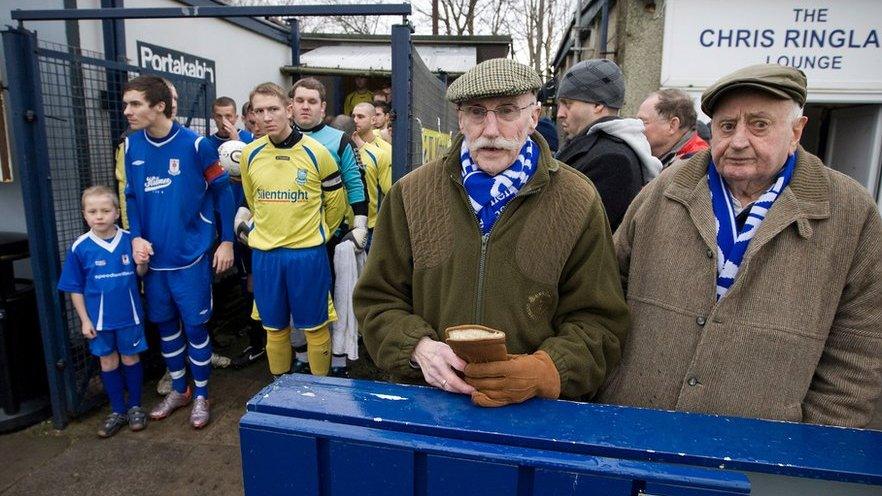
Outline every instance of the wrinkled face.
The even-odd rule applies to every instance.
[[[253,112],[259,123],[260,127],[264,134],[268,134],[274,141],[279,142],[288,136],[290,128],[290,121],[292,111],[290,105],[277,95],[257,93],[253,96],[251,101]]]
[[[228,134],[225,130],[225,125],[224,121],[227,121],[233,125],[237,122],[238,118],[235,107],[231,106],[214,106],[212,117],[216,124],[219,136],[227,138]]]
[[[359,104],[353,109],[352,116],[355,126],[357,132],[362,135],[367,135],[367,133],[371,133],[374,127],[373,122],[375,116],[374,107],[372,106]]]
[[[304,88],[299,86],[295,91],[292,101],[294,112],[294,119],[298,127],[305,129],[313,128],[321,123],[324,117],[326,107],[326,103],[322,101],[318,90]]]
[[[109,231],[119,217],[119,212],[113,201],[112,196],[105,194],[100,194],[86,196],[83,200],[83,215],[89,227],[99,233]]]
[[[599,104],[564,98],[558,99],[558,110],[557,114],[558,124],[569,140],[584,130],[597,119],[595,112]]]
[[[135,90],[129,90],[123,95],[124,109],[124,114],[131,129],[136,130],[145,129],[166,118],[164,114],[165,104],[163,101],[151,106],[148,102],[143,91]]]
[[[645,100],[639,108],[636,117],[642,121],[645,127],[644,131],[651,148],[652,155],[658,157],[667,152],[672,145],[671,141],[672,137],[676,132],[678,126],[673,126],[673,119],[666,119],[656,111],[656,106],[659,100],[658,95],[652,95]]]
[[[387,125],[388,121],[388,114],[385,113],[381,107],[376,107],[373,122],[373,127],[379,129],[383,128]]]
[[[793,122],[792,117],[793,102],[789,100],[776,99],[761,92],[748,90],[744,91],[735,90],[723,96],[713,112],[712,121],[711,153],[718,172],[728,182],[745,182],[770,184],[790,154],[795,151],[808,118],[802,117]]]
[[[458,113],[460,129],[468,144],[470,153],[478,168],[491,175],[496,175],[513,164],[528,136],[535,131],[539,118],[540,109],[534,95],[528,93],[516,96],[489,98],[465,102],[460,105]],[[481,114],[488,110],[495,110],[495,112],[487,112],[481,118]]]

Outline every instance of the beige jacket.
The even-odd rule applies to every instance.
[[[735,282],[721,302],[715,303],[716,259],[715,221],[706,176],[710,153],[706,151],[668,169],[639,193],[613,238],[633,320],[620,365],[600,393],[600,401],[639,406],[861,427],[870,421],[882,382],[882,222],[875,204],[862,186],[846,176],[823,166],[819,159],[800,148],[796,169],[789,186],[780,195],[748,247]]]

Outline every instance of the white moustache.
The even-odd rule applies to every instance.
[[[473,143],[469,143],[469,153],[474,154],[479,150],[485,148],[490,148],[510,150],[519,150],[523,145],[523,143],[516,139],[506,139],[502,137],[499,137],[491,139],[483,137],[478,137]]]

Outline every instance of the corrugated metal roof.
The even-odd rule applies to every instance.
[[[391,47],[387,45],[363,44],[348,44],[346,45],[323,46],[302,54],[300,58],[301,65],[310,68],[346,69],[353,70],[380,71],[391,71]],[[420,45],[414,47],[422,60],[430,71],[460,74],[477,64],[477,49],[473,46],[454,46]]]

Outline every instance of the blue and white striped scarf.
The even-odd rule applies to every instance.
[[[728,291],[736,277],[748,245],[779,195],[790,182],[796,162],[796,153],[790,155],[772,185],[753,205],[741,230],[737,228],[731,196],[723,178],[719,175],[711,159],[708,169],[708,180],[716,223],[717,255],[717,277],[716,294],[718,302]]]
[[[464,140],[461,150],[462,180],[483,235],[488,234],[510,200],[514,198],[535,172],[535,164],[538,157],[538,146],[528,137],[514,163],[505,170],[494,176],[480,170],[471,158],[467,144]]]

